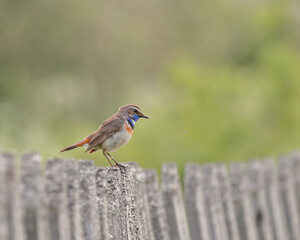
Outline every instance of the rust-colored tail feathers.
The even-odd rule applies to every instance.
[[[88,138],[86,138],[77,143],[65,148],[60,151],[61,152],[68,151],[76,148],[90,142],[90,139]]]

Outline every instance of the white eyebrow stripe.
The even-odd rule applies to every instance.
[[[140,111],[140,109],[136,106],[130,106],[129,108],[131,109]]]

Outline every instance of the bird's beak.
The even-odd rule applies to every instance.
[[[142,115],[139,117],[148,119],[150,118],[144,115]]]

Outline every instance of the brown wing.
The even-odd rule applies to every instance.
[[[90,143],[89,141],[89,146],[86,150],[86,152],[92,149],[97,146],[101,145],[105,140],[113,135],[121,129],[124,124],[125,119],[123,118],[116,117],[112,117],[110,118],[104,122],[102,124],[97,131],[93,133],[93,138],[92,136]]]

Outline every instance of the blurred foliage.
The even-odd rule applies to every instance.
[[[46,157],[57,156],[94,159],[98,165],[108,165],[100,152],[87,156],[81,148],[59,155],[59,150],[80,140],[94,130],[120,106],[129,103],[138,104],[150,120],[139,120],[133,138],[129,144],[113,155],[120,161],[137,161],[144,167],[159,169],[163,162],[176,161],[182,171],[186,162],[225,162],[248,159],[254,157],[272,156],[299,148],[300,138],[300,53],[300,1],[268,0],[259,1],[207,0],[186,2],[177,0],[129,1],[35,1],[1,0],[0,5],[0,133],[0,149],[15,149],[20,152],[35,149]]]

